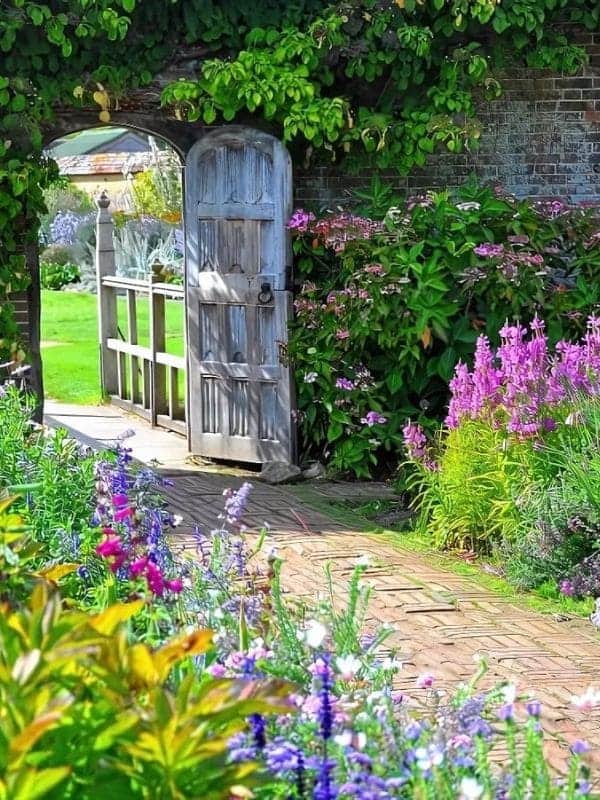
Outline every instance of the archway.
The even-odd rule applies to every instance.
[[[275,137],[257,130],[232,125],[214,130],[170,121],[151,126],[144,115],[120,115],[115,124],[135,130],[158,132],[180,153],[189,152],[184,169],[186,208],[184,229],[187,233],[185,302],[188,339],[187,369],[191,379],[186,398],[189,411],[185,426],[191,450],[200,455],[245,462],[292,461],[296,458],[291,375],[284,356],[287,340],[287,325],[291,310],[291,253],[286,225],[292,210],[291,162],[285,147]],[[170,425],[180,399],[173,383],[174,362],[161,349],[148,358],[139,342],[123,336],[116,323],[101,330],[103,389],[114,400],[147,415],[152,422],[183,431],[183,427]],[[103,290],[126,292],[128,310],[134,286],[115,283],[107,273],[101,277]],[[141,369],[142,382],[147,369],[151,400],[132,378],[132,371]],[[207,356],[206,342],[219,339],[218,349]],[[85,122],[77,118],[70,121],[70,129],[81,129]],[[64,133],[64,126],[57,123],[47,137]],[[129,372],[121,367],[124,358],[130,362]],[[168,387],[156,395],[157,386]],[[157,290],[168,296],[163,286]]]
[[[100,373],[98,367],[98,339],[96,259],[97,197],[105,190],[109,199],[114,231],[115,276],[147,283],[153,263],[160,261],[164,269],[161,279],[183,283],[183,251],[181,179],[182,163],[180,153],[165,140],[130,126],[116,125],[94,127],[75,130],[47,144],[46,151],[58,164],[64,181],[49,192],[50,209],[42,224],[40,242],[42,317],[41,349],[44,355],[45,395],[65,402],[96,404],[101,398]],[[122,290],[115,302],[117,338],[148,344],[150,313],[147,300],[140,292]],[[183,303],[167,301],[165,337],[171,350],[182,359],[184,354],[184,326]],[[127,365],[128,400],[132,403],[136,400],[134,389],[143,377],[140,365],[130,359]],[[80,279],[57,292],[66,278],[70,263],[76,264]],[[185,394],[183,371],[178,389],[183,405]]]

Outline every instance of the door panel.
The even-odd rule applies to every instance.
[[[291,312],[291,295],[286,286],[287,265],[291,264],[291,248],[286,225],[292,210],[291,162],[286,150],[277,139],[261,132],[231,126],[210,133],[193,146],[186,161],[186,277],[190,434],[192,452],[205,456],[257,463],[276,461],[292,462],[295,457],[295,426],[292,419],[293,399],[289,366],[279,357],[287,341],[287,327]]]

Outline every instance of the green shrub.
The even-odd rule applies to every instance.
[[[65,286],[70,284],[79,282],[81,277],[79,267],[73,264],[60,264],[48,262],[43,262],[40,266],[40,274],[41,286],[43,289],[60,290]]]
[[[498,556],[509,578],[521,587],[531,588],[546,584],[569,595],[597,597],[600,592],[600,318],[592,316],[581,342],[560,342],[550,351],[542,320],[536,319],[530,324],[531,336],[523,326],[503,326],[501,346],[494,353],[485,337],[479,337],[473,371],[460,364],[450,385],[452,394],[445,426],[432,446],[428,444],[422,427],[410,422],[403,428],[406,450],[415,472],[409,482],[415,494],[414,504],[420,511],[419,529],[441,548],[466,548]]]
[[[60,244],[51,244],[40,252],[40,261],[41,265],[46,264],[54,264],[60,266],[67,266],[71,264],[73,260],[73,253],[72,246]]]
[[[345,214],[331,214],[320,219],[299,210],[289,223],[297,236],[295,243],[297,270],[304,283],[296,299],[296,319],[291,325],[290,354],[296,371],[302,444],[305,455],[328,459],[335,468],[366,475],[375,463],[380,469],[392,463],[398,433],[406,417],[442,418],[448,399],[447,384],[459,359],[471,359],[478,333],[485,328],[493,337],[507,317],[530,319],[537,310],[545,316],[551,342],[582,332],[586,315],[600,300],[600,242],[598,217],[593,210],[570,209],[560,201],[546,204],[496,195],[492,190],[469,183],[460,189],[414,198],[401,207],[389,208],[383,222]],[[360,423],[369,409],[383,414],[387,423],[372,430]],[[392,198],[379,186],[371,204],[379,213]],[[358,377],[366,366],[371,374],[365,382]],[[368,210],[368,197],[361,207]]]

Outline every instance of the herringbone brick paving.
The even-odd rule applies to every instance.
[[[427,670],[436,673],[438,688],[447,689],[470,678],[476,670],[478,657],[485,657],[490,667],[482,685],[491,685],[504,680],[515,682],[519,690],[536,697],[543,703],[543,726],[549,735],[548,756],[557,767],[563,764],[570,743],[577,738],[587,739],[593,747],[590,759],[594,767],[600,767],[600,710],[581,712],[571,704],[572,695],[582,693],[591,685],[599,685],[600,636],[588,621],[580,619],[558,619],[525,608],[480,586],[475,578],[457,575],[423,555],[341,524],[299,500],[290,489],[271,487],[255,481],[246,519],[250,537],[268,521],[267,546],[276,546],[285,563],[283,573],[284,588],[293,595],[311,600],[324,592],[324,566],[329,563],[334,579],[334,600],[343,604],[347,580],[356,559],[367,554],[371,563],[364,576],[374,589],[367,624],[374,629],[386,622],[395,629],[386,646],[395,648],[404,664],[397,686],[418,697],[419,691],[414,688],[416,675]],[[193,522],[210,531],[222,509],[224,488],[239,488],[244,478],[201,473],[165,473],[175,484],[165,492],[172,509],[184,517],[181,537]],[[373,496],[361,487],[325,484],[318,490],[323,500],[338,501],[344,497]]]

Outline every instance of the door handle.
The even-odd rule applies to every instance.
[[[272,302],[273,298],[273,293],[269,282],[263,282],[258,296],[258,302],[261,304],[266,304]]]

